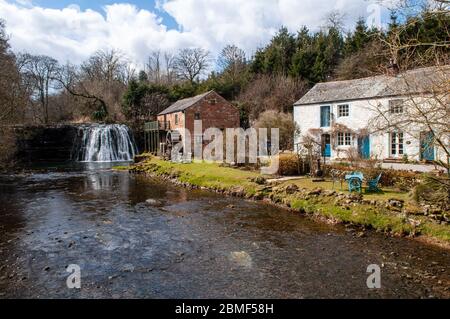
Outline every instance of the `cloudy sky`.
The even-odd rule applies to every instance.
[[[0,18],[6,21],[8,33],[11,37],[11,43],[14,50],[53,56],[63,63],[69,60],[74,63],[80,63],[96,50],[115,48],[120,50],[139,66],[143,62],[150,51],[158,49],[172,51],[185,47],[203,47],[216,55],[224,45],[232,43],[242,47],[250,55],[259,47],[263,46],[283,24],[294,32],[304,25],[315,31],[324,24],[324,17],[332,11],[337,10],[345,14],[346,28],[351,28],[358,17],[364,17],[375,23],[385,22],[387,11],[374,5],[375,0],[137,0],[96,1],[80,0],[0,0]]]

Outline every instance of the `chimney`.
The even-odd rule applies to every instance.
[[[400,70],[398,65],[394,59],[390,59],[389,65],[387,71],[388,75],[391,76],[396,76],[398,75]]]

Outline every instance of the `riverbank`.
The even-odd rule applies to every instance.
[[[348,192],[329,189],[328,184],[313,183],[308,180],[287,181],[268,184],[264,178],[257,171],[248,171],[222,166],[218,164],[197,163],[185,164],[177,164],[161,160],[157,158],[151,158],[136,164],[129,168],[130,172],[154,175],[168,179],[185,187],[206,189],[226,195],[265,201],[331,223],[342,223],[351,225],[361,228],[360,236],[364,236],[364,229],[372,229],[393,236],[417,238],[450,249],[450,227],[448,223],[435,221],[417,211],[414,205],[406,193],[396,193],[392,191],[387,191],[382,194],[349,194]]]

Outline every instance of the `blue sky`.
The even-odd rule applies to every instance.
[[[335,10],[345,16],[344,24],[347,31],[352,29],[359,17],[366,18],[369,25],[384,25],[388,16],[386,9],[379,5],[377,0],[100,0],[96,1],[80,0],[0,0],[0,18],[6,21],[7,31],[11,38],[11,44],[14,51],[49,55],[63,62],[80,63],[99,50],[117,49],[121,51],[140,68],[151,52],[157,50],[173,53],[183,48],[201,47],[211,52],[214,59],[225,45],[234,44],[245,50],[249,57],[259,48],[265,46],[281,26],[286,26],[293,34],[303,26],[307,26],[311,31],[317,31],[326,24],[326,16]]]

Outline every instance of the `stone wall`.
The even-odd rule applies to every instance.
[[[75,125],[55,125],[53,126],[17,126],[10,128],[14,131],[16,138],[16,144],[17,148],[16,153],[16,160],[21,163],[58,162],[63,162],[70,161],[75,139],[78,129]]]

